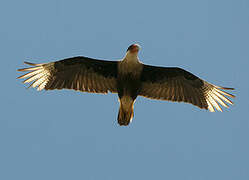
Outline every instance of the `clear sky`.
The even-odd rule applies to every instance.
[[[68,0],[48,0],[38,1],[30,0],[14,1],[1,0],[0,5],[0,57],[1,61],[0,126],[0,179],[5,180],[52,180],[56,179],[65,180],[97,179],[110,180],[142,179],[199,180],[249,180],[249,29],[249,0],[202,0],[134,1],[128,0],[122,1]],[[127,127],[121,127],[117,124],[118,100],[116,94],[101,95],[82,93],[68,90],[41,92],[31,89],[27,90],[16,77],[20,75],[15,69],[24,67],[23,62],[28,60],[37,63],[49,62],[69,57],[81,55],[97,58],[115,60],[123,57],[128,46],[133,43],[139,43],[142,47],[139,56],[141,61],[147,64],[181,67],[214,84],[236,88],[235,105],[221,113],[210,113],[188,104],[154,101],[140,97],[136,100],[134,121]]]

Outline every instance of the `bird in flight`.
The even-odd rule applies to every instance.
[[[17,78],[20,79],[25,78],[24,83],[28,83],[32,82],[29,87],[37,88],[37,90],[72,89],[78,91],[94,93],[117,93],[120,103],[118,118],[119,125],[123,126],[127,126],[132,120],[134,113],[133,107],[137,96],[141,96],[152,99],[189,103],[201,108],[214,112],[215,110],[222,111],[221,106],[228,107],[228,104],[233,104],[233,102],[227,97],[234,98],[235,96],[223,90],[233,90],[233,88],[227,88],[214,85],[203,80],[183,69],[176,67],[162,67],[147,65],[140,62],[138,55],[140,48],[139,44],[131,44],[128,48],[124,58],[118,61],[114,61],[100,60],[82,56],[69,58],[53,62],[41,64],[37,64],[26,62],[24,63],[31,66],[31,67],[20,69],[17,71],[27,71],[29,72]]]

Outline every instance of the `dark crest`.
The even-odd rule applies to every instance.
[[[131,50],[134,46],[134,44],[133,44],[129,46],[127,50],[127,51]]]

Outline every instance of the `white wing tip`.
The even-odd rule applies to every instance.
[[[225,90],[234,90],[234,88],[229,88],[217,86],[210,84],[206,82],[205,81],[205,86],[207,89],[205,93],[206,99],[206,101],[208,105],[207,109],[211,112],[215,112],[215,109],[219,111],[223,112],[221,106],[228,108],[229,107],[227,104],[233,105],[233,102],[227,97],[234,98],[235,98],[235,96],[231,94],[224,91]]]
[[[45,68],[44,64],[36,64],[28,62],[24,62],[24,63],[35,67],[30,67],[26,68],[18,69],[18,71],[29,71],[29,72],[25,74],[18,77],[16,78],[19,79],[26,79],[22,82],[24,83],[28,83],[32,82],[28,88],[32,87],[35,88],[37,87],[37,90],[40,91],[45,88],[46,85],[48,81],[50,74],[49,70]]]

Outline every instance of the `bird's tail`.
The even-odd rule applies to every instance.
[[[118,122],[120,126],[125,126],[129,125],[129,124],[132,120],[134,114],[133,107],[134,101],[131,97],[127,96],[123,96],[120,100],[120,105],[118,117]]]

